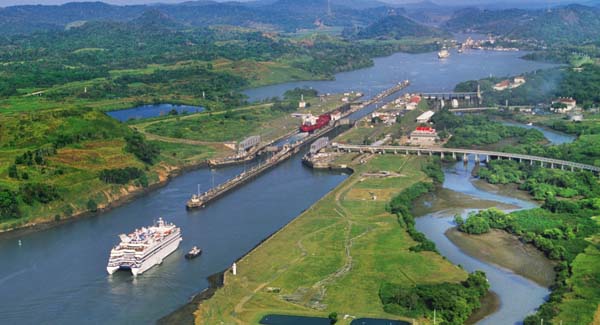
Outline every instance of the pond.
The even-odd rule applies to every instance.
[[[133,108],[111,111],[107,112],[108,115],[122,122],[134,119],[143,119],[157,117],[166,115],[175,110],[178,114],[203,112],[205,107],[184,105],[166,104],[156,104],[154,105],[141,105]]]

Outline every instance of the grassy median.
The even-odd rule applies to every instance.
[[[356,172],[347,180],[283,229],[238,262],[236,277],[228,272],[225,276],[225,285],[210,299],[202,303],[196,313],[196,322],[200,324],[255,324],[266,314],[278,314],[320,316],[326,317],[331,311],[341,315],[395,319],[399,317],[384,312],[378,293],[380,286],[383,282],[404,283],[424,283],[457,282],[466,279],[466,272],[432,252],[410,252],[408,248],[416,244],[400,225],[395,216],[386,212],[386,205],[392,197],[411,185],[429,179],[420,169],[426,158],[399,156],[365,156],[366,163],[352,166]],[[350,323],[349,319],[341,320],[341,324]],[[377,173],[384,170],[391,173]]]

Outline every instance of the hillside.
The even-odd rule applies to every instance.
[[[373,1],[353,1],[349,3],[334,0],[329,13],[327,0],[312,0],[300,2],[293,0],[278,0],[274,1],[253,3],[229,2],[195,1],[172,5],[165,4],[116,6],[98,2],[69,3],[64,5],[55,6],[14,6],[0,9],[0,35],[26,34],[43,30],[62,30],[71,25],[87,21],[130,21],[151,10],[166,14],[179,24],[192,26],[229,25],[252,27],[261,26],[288,31],[305,28],[314,28],[317,21],[325,21],[327,25],[348,26],[355,24],[366,25],[384,16],[390,8]]]
[[[411,20],[401,15],[390,15],[360,30],[356,33],[356,37],[360,39],[370,39],[374,38],[381,39],[400,39],[406,37],[438,37],[447,35],[442,31],[435,28],[422,25]]]
[[[578,5],[570,5],[549,10],[530,10],[518,9],[496,10],[483,10],[470,8],[457,11],[450,20],[445,23],[444,27],[450,30],[459,31],[469,30],[484,33],[489,33],[514,39],[534,39],[553,46],[557,43],[572,44],[583,44],[600,40],[600,8]]]

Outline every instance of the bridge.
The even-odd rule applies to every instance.
[[[537,162],[543,167],[567,169],[572,171],[579,170],[585,170],[600,174],[600,167],[574,162],[530,155],[481,150],[435,147],[388,146],[350,145],[345,144],[333,143],[332,148],[337,151],[386,154],[395,154],[438,155],[443,159],[447,156],[451,156],[455,159],[463,158],[463,161],[468,161],[470,155],[474,155],[474,159],[476,163],[483,161],[488,162],[494,159],[507,159],[516,160],[520,162],[528,162],[532,165]]]
[[[438,92],[434,93],[423,93],[419,94],[425,99],[442,99],[446,100],[457,99],[469,99],[478,98],[480,97],[480,93],[474,92]]]
[[[459,108],[449,109],[450,112],[466,112],[464,113],[473,112],[490,110],[507,109],[511,110],[522,109],[520,110],[526,109],[530,109],[534,108],[531,106],[494,106],[492,107],[479,107],[463,108]]]

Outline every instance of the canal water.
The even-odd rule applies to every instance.
[[[190,194],[196,191],[196,185],[201,182],[204,190],[212,181],[211,170],[205,169],[189,172],[172,180],[168,185],[123,206],[99,216],[86,218],[35,233],[0,236],[0,319],[7,323],[31,324],[46,323],[146,324],[166,315],[188,301],[190,297],[208,286],[207,277],[228,267],[236,259],[251,249],[262,240],[297,216],[347,177],[343,174],[313,171],[303,167],[300,160],[301,154],[292,158],[199,211],[186,212],[184,205]],[[372,95],[404,79],[410,79],[413,83],[407,91],[425,91],[452,90],[457,82],[494,75],[517,74],[549,66],[544,64],[521,60],[516,53],[474,51],[467,54],[452,56],[444,62],[437,60],[434,53],[413,55],[399,54],[375,60],[375,67],[337,75],[337,81],[296,83],[267,87],[251,91],[256,98],[280,95],[284,90],[300,86],[311,86],[325,92],[362,90]],[[109,251],[118,241],[117,235],[151,223],[160,216],[182,227],[183,239],[179,250],[165,259],[162,265],[153,268],[137,278],[121,272],[109,277],[105,270]],[[244,167],[239,166],[220,169],[214,173],[216,184],[239,173]],[[203,256],[191,261],[183,260],[183,254],[194,245],[203,247]],[[516,317],[524,317],[517,311],[512,311]]]
[[[479,79],[491,76],[509,76],[554,66],[549,64],[518,59],[527,53],[525,52],[468,51],[461,54],[453,52],[451,56],[444,60],[439,60],[436,53],[411,54],[403,53],[397,53],[387,57],[375,58],[373,67],[337,74],[333,81],[302,81],[285,83],[248,90],[244,92],[248,97],[250,101],[262,100],[276,96],[282,96],[285,91],[299,87],[304,87],[316,89],[321,93],[342,93],[354,90],[362,92],[369,98],[394,85],[403,80],[410,80],[411,84],[405,91],[409,92],[413,91],[428,92],[453,91],[456,84],[463,81]]]
[[[164,116],[175,110],[178,114],[195,113],[203,111],[204,107],[184,105],[164,104],[157,104],[155,105],[142,105],[127,109],[111,111],[107,112],[108,115],[122,122],[134,119],[141,119]]]

